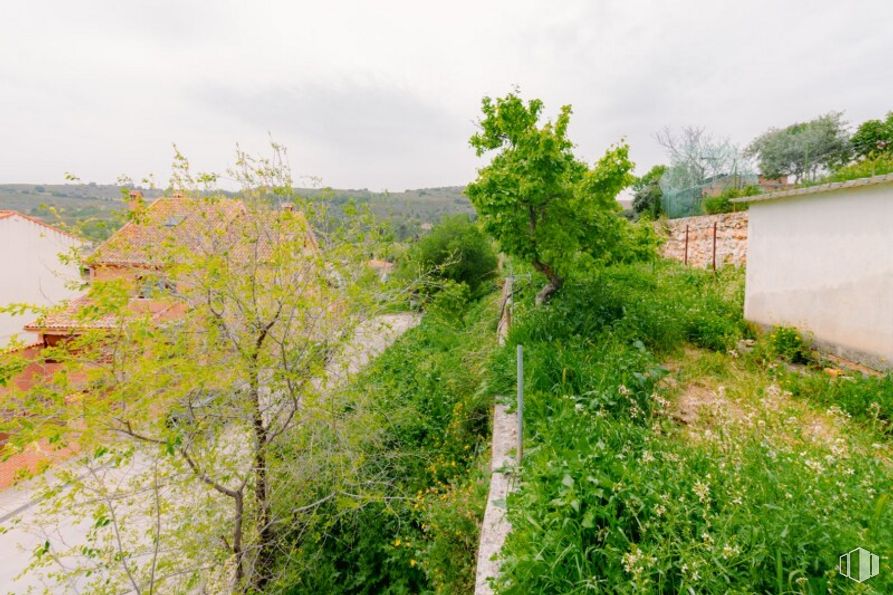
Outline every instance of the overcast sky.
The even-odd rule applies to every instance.
[[[166,184],[175,142],[198,169],[220,171],[231,162],[236,142],[253,153],[264,150],[269,134],[288,147],[293,170],[334,187],[391,189],[465,184],[480,164],[468,146],[482,95],[500,95],[517,84],[526,96],[542,97],[551,116],[565,102],[574,106],[571,134],[580,157],[591,162],[610,144],[626,137],[640,173],[664,158],[653,134],[664,126],[701,125],[742,145],[770,126],[781,126],[832,110],[843,110],[851,123],[881,116],[893,107],[893,1],[602,1],[408,2],[196,1],[0,0],[0,182],[62,182],[64,172],[74,172],[83,180],[110,183],[123,173],[138,178],[150,173]]]

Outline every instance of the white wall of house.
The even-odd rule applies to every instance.
[[[58,257],[63,253],[69,253],[72,247],[83,245],[81,241],[69,235],[15,213],[0,212],[0,306],[15,303],[26,303],[41,306],[49,306],[75,296],[78,292],[66,286],[80,279],[78,266],[73,264],[63,264]],[[7,345],[12,337],[16,335],[23,341],[30,342],[37,339],[36,334],[27,333],[21,328],[36,317],[32,314],[17,316],[0,313],[0,349]]]
[[[845,188],[798,196],[792,196],[752,203],[749,212],[745,313],[747,319],[761,324],[795,326],[811,334],[818,344],[846,357],[882,367],[893,367],[893,182]]]

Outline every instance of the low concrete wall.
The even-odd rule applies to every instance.
[[[745,318],[761,324],[794,326],[812,335],[818,345],[845,357],[876,367],[893,367],[893,222],[893,182],[878,185],[836,189],[808,195],[786,197],[754,203],[750,206],[748,260],[746,279]]]
[[[697,267],[711,267],[713,262],[713,244],[714,224],[716,228],[716,263],[718,267],[727,264],[742,266],[746,264],[748,232],[748,212],[730,213],[673,219],[656,223],[659,232],[667,238],[661,249],[664,257],[684,262],[686,261],[686,228],[688,231],[687,264]]]
[[[516,413],[509,413],[505,405],[497,404],[494,407],[490,469],[491,479],[484,517],[481,528],[476,570],[475,595],[490,595],[494,592],[489,582],[498,576],[500,568],[498,556],[506,537],[512,528],[507,516],[506,503],[508,494],[515,488],[510,471],[516,468],[514,453],[518,434],[518,421]],[[513,297],[513,284],[511,276],[505,281],[501,303],[501,316],[497,328],[498,343],[503,346],[511,323],[511,309]]]

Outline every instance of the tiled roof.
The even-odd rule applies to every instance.
[[[887,183],[893,183],[893,174],[888,174],[870,177],[806,187],[772,192],[748,197],[744,197],[731,200],[732,203],[754,203],[783,198],[797,196],[817,194],[842,189],[870,186]]]
[[[47,229],[59,234],[63,235],[84,243],[84,239],[65,230],[53,226],[37,218],[16,211],[8,210],[0,210],[0,220],[2,220],[14,216],[16,216]]]
[[[94,304],[89,297],[85,295],[72,300],[61,310],[47,314],[36,321],[25,326],[25,331],[38,332],[52,334],[56,332],[73,332],[90,330],[113,329],[118,325],[119,321],[118,317],[112,314],[101,316],[90,316],[90,307]],[[151,299],[133,298],[128,302],[127,309],[129,314],[135,317],[142,316],[149,316],[153,322],[163,322],[181,317],[185,311],[186,307],[182,302],[172,299]]]
[[[181,197],[161,197],[140,212],[98,248],[90,258],[90,264],[97,265],[140,266],[158,264],[157,250],[165,244],[171,244],[193,250],[198,249],[204,236],[201,232],[210,228],[217,229],[228,225],[246,210],[240,200],[226,199],[197,199]]]

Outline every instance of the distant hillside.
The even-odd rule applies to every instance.
[[[91,184],[44,185],[40,184],[8,184],[0,185],[0,209],[13,210],[34,216],[54,225],[60,225],[71,228],[94,240],[103,240],[123,223],[124,204],[120,186]],[[161,192],[144,190],[146,196],[159,196]]]
[[[125,206],[120,187],[116,185],[90,184],[43,185],[39,184],[0,184],[0,209],[14,210],[37,217],[51,224],[62,225],[77,229],[86,236],[95,240],[103,240],[123,223]],[[338,210],[351,201],[360,206],[367,206],[373,213],[391,223],[398,238],[403,239],[419,234],[425,223],[434,224],[447,214],[460,213],[473,213],[473,208],[460,187],[445,187],[406,190],[401,192],[371,192],[365,189],[296,189],[300,194],[308,198],[330,201]],[[152,198],[162,195],[160,190],[141,189],[145,197]]]
[[[404,239],[421,233],[424,224],[435,224],[445,215],[460,213],[474,214],[474,210],[469,200],[464,196],[462,187],[443,187],[439,188],[409,189],[401,192],[372,192],[365,189],[298,189],[299,193],[309,199],[325,200],[338,209],[351,202],[361,207],[367,207],[378,217],[390,222],[398,239]]]

